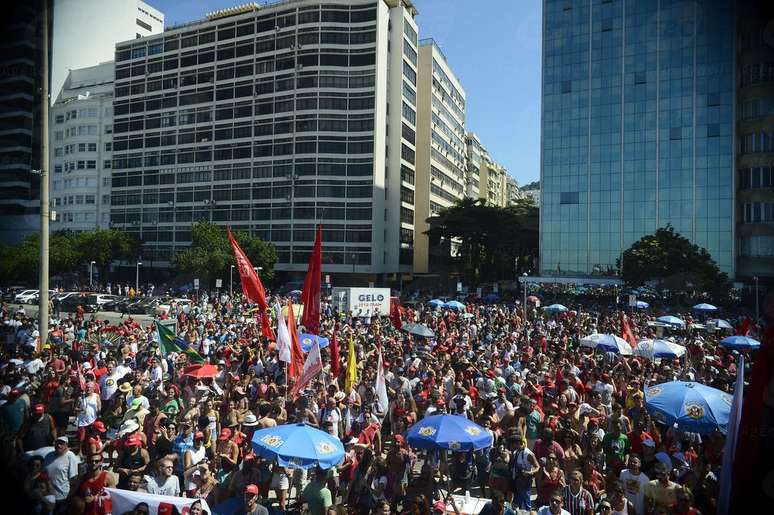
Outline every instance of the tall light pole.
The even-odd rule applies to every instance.
[[[48,1],[44,1],[41,14],[41,36],[39,40],[41,51],[40,123],[41,127],[40,142],[40,214],[39,293],[38,328],[41,348],[47,343],[49,318],[48,304],[49,300],[49,217],[50,219],[48,170],[49,164],[49,135],[48,131],[49,111],[49,34]]]
[[[354,253],[352,253],[350,257],[351,257],[352,264],[353,268],[353,274],[355,273],[355,269],[356,261],[355,263],[356,258],[356,254]]]
[[[89,284],[90,288],[93,288],[93,277],[92,270],[93,266],[96,262],[92,260],[89,264]]]
[[[139,261],[136,264],[136,278],[135,291],[138,295],[139,293],[139,268],[143,263]]]
[[[755,285],[755,307],[756,323],[758,322],[759,318],[759,280],[757,276],[754,276],[753,278]]]
[[[233,300],[233,273],[235,266],[236,265],[231,265],[230,268],[230,273],[229,277],[230,277],[229,293],[229,297]]]

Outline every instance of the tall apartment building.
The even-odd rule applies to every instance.
[[[57,213],[56,219],[51,221],[51,230],[84,231],[108,227],[110,220],[110,192],[112,165],[113,97],[114,66],[111,61],[96,66],[70,71],[50,112],[50,187],[51,206]]]
[[[480,171],[480,198],[484,199],[488,205],[504,207],[507,201],[505,187],[505,182],[507,175],[507,170],[501,165],[493,160],[490,155],[487,153],[483,155],[483,159]]]
[[[465,196],[469,198],[476,199],[480,198],[480,184],[481,170],[483,155],[487,152],[482,146],[479,139],[475,133],[470,132],[466,134],[466,151],[467,161],[466,184]]]
[[[41,129],[40,118],[41,57],[42,27],[40,15],[44,0],[31,0],[27,2],[13,2],[4,7],[0,33],[0,244],[16,244],[25,237],[40,230],[39,207],[39,196],[40,144]]]
[[[722,271],[734,276],[734,91],[735,29],[734,2],[727,0],[695,0],[687,3],[659,0],[543,0],[543,34],[541,206],[541,271],[588,275],[595,270],[616,269],[616,260],[633,242],[667,224],[698,245],[707,249]]]
[[[738,89],[736,98],[737,104],[737,198],[736,227],[738,239],[737,278],[748,281],[756,276],[769,283],[774,279],[774,3],[751,0],[740,0],[737,7],[737,53]]]
[[[443,53],[433,39],[424,39],[420,41],[418,58],[419,70],[417,100],[418,112],[416,132],[417,147],[415,197],[414,273],[427,273],[433,260],[434,250],[438,251],[438,258],[448,258],[448,252],[453,252],[453,241],[450,247],[434,247],[432,251],[429,239],[425,233],[428,229],[427,218],[465,197],[466,181],[465,105],[465,92]]]
[[[518,182],[512,177],[506,173],[505,178],[505,206],[515,205],[519,200],[525,196],[520,190]]]
[[[92,66],[112,60],[115,52],[115,43],[133,38],[138,38],[161,33],[164,29],[164,14],[140,0],[56,0],[53,4],[53,41],[51,57],[51,103],[55,101],[68,75],[68,71]]]
[[[191,225],[202,218],[250,232],[276,245],[280,259],[276,269],[299,272],[306,270],[317,222],[323,224],[325,271],[376,275],[409,271],[413,262],[417,52],[416,10],[409,0],[289,0],[262,7],[254,4],[212,13],[204,20],[172,28],[160,35],[119,43],[116,48],[111,224],[138,235],[144,243],[143,258],[164,260],[191,242]]]

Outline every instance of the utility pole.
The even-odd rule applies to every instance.
[[[48,9],[48,0],[42,0],[41,21],[41,35],[40,39],[41,55],[40,122],[41,126],[40,145],[40,228],[39,293],[38,328],[41,349],[46,343],[48,336],[49,314],[48,306],[49,298],[49,182],[48,178],[49,152],[48,146],[49,98]]]

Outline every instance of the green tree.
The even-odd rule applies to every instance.
[[[33,283],[37,280],[40,267],[40,236],[38,232],[26,237],[18,246],[7,246],[2,249],[0,261],[0,276],[4,281]],[[63,231],[52,233],[49,240],[49,269],[51,275],[71,272],[81,261],[81,252],[73,233]]]
[[[693,291],[710,293],[717,298],[727,294],[729,287],[728,277],[718,269],[716,264],[706,249],[697,246],[675,231],[670,224],[652,234],[644,236],[623,253],[623,264],[622,277],[629,286],[640,286],[649,281],[656,281],[659,287],[670,291],[687,293]]]
[[[175,259],[176,265],[180,270],[200,279],[203,285],[213,285],[216,278],[225,278],[229,276],[230,266],[236,264],[226,230],[222,227],[204,219],[192,225],[192,244],[188,249],[178,254]],[[266,242],[243,231],[233,231],[234,237],[253,265],[257,267],[262,267],[261,276],[262,280],[271,279],[274,274],[274,266],[277,260],[276,250],[272,244]]]
[[[474,284],[480,281],[496,280],[517,275],[521,271],[530,268],[537,255],[538,249],[538,209],[531,198],[521,199],[514,205],[503,208],[487,205],[483,199],[474,199],[466,198],[443,210],[435,216],[428,219],[430,228],[427,232],[433,246],[442,239],[446,241],[455,241],[459,243],[459,252],[453,260],[461,277]]]

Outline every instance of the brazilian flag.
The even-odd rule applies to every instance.
[[[162,355],[165,356],[170,352],[176,352],[186,354],[191,362],[198,363],[204,363],[204,359],[196,350],[191,347],[181,338],[177,337],[175,329],[176,323],[168,326],[161,324],[160,321],[156,321],[159,344]]]

